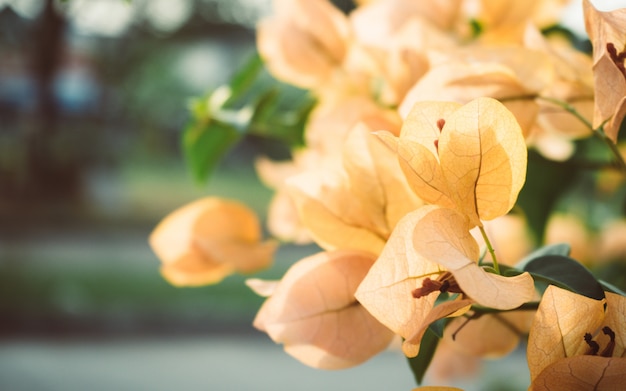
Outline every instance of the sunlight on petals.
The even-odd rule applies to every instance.
[[[439,154],[443,173],[446,179],[455,190],[451,195],[460,210],[467,215],[475,225],[480,225],[479,219],[490,220],[505,214],[512,208],[525,181],[527,158],[526,145],[520,128],[515,118],[502,104],[492,98],[479,98],[459,108],[452,116],[448,117],[441,133],[439,144]]]
[[[418,254],[426,259],[435,260],[445,268],[450,271],[465,294],[480,304],[492,308],[505,310],[516,308],[524,303],[532,300],[535,294],[533,279],[527,272],[513,277],[507,277],[487,272],[476,263],[479,256],[479,246],[469,231],[470,227],[467,218],[454,210],[432,206],[427,206],[421,209],[427,209],[424,216],[414,230],[414,246]]]
[[[306,172],[291,178],[287,181],[289,188],[290,194],[297,208],[301,221],[308,230],[316,243],[326,250],[332,250],[342,248],[360,249],[377,254],[381,251],[385,243],[384,232],[377,231],[376,226],[371,220],[362,204],[349,191],[345,173],[326,170],[319,170]]]
[[[583,0],[583,6],[585,21],[585,26],[593,47],[593,68],[596,96],[593,125],[596,128],[606,121],[608,121],[604,128],[607,136],[616,144],[620,126],[626,114],[626,71],[624,67],[624,58],[620,57],[626,46],[626,36],[624,32],[624,25],[626,21],[626,8],[618,9],[613,11],[603,12],[596,9],[589,0]],[[608,46],[612,45],[613,54]]]
[[[527,354],[531,380],[535,379],[546,367],[562,358],[583,355],[589,348],[583,337],[587,333],[594,333],[602,324],[604,317],[604,300],[596,300],[550,285],[544,294],[532,325],[529,335]]]
[[[357,290],[356,296],[359,301],[369,312],[390,329],[404,338],[408,338],[414,335],[422,324],[421,320],[426,318],[438,295],[438,291],[419,299],[412,298],[412,291],[422,286],[422,282],[425,278],[439,275],[443,269],[436,263],[420,257],[413,249],[413,232],[415,225],[422,217],[425,206],[409,214],[400,221],[392,233],[383,251]]]
[[[365,124],[359,124],[352,129],[344,145],[343,165],[348,175],[351,190],[364,206],[370,216],[374,219],[377,226],[385,228],[387,238],[393,228],[404,215],[422,206],[424,202],[414,193],[408,185],[399,163],[395,155],[381,140],[377,138]]]

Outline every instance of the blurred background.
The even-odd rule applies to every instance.
[[[398,352],[384,353],[359,368],[338,372],[319,372],[299,364],[250,325],[262,300],[243,285],[244,277],[233,275],[217,286],[198,288],[173,288],[158,273],[159,262],[146,244],[150,231],[167,213],[190,201],[209,194],[242,200],[263,215],[272,192],[258,182],[251,162],[264,151],[262,140],[247,138],[228,154],[206,186],[195,185],[181,155],[180,135],[188,119],[188,101],[224,83],[254,52],[254,25],[270,12],[271,0],[0,0],[0,390],[239,390],[306,390],[358,388],[365,391],[387,389],[409,390],[415,385],[405,360]],[[527,377],[523,355],[517,353],[511,362],[487,365],[493,375],[477,385],[462,384],[465,389],[526,389]],[[278,253],[275,267],[259,276],[278,279],[292,262],[316,251],[314,247],[283,246]],[[519,367],[515,372],[499,370],[501,365]],[[346,8],[350,1],[336,2]]]
[[[189,117],[188,102],[223,83],[254,54],[254,27],[259,18],[270,12],[270,0],[0,0],[0,390],[228,390],[247,389],[270,390],[291,389],[304,379],[311,379],[296,389],[334,389],[360,380],[374,391],[387,383],[382,373],[397,374],[404,390],[414,385],[406,363],[399,355],[381,357],[383,365],[374,363],[351,372],[319,373],[296,362],[250,325],[262,301],[243,284],[244,277],[234,276],[215,286],[183,289],[170,286],[158,273],[159,262],[148,247],[147,238],[153,227],[169,212],[200,196],[215,195],[239,199],[263,214],[272,193],[257,181],[251,162],[262,150],[258,140],[247,138],[228,154],[207,185],[195,185],[182,157],[179,139]],[[260,277],[279,278],[291,263],[316,249],[285,246],[279,251],[275,267]]]

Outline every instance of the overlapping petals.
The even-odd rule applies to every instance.
[[[356,297],[370,312],[391,329],[406,339],[403,345],[404,352],[409,356],[417,355],[422,336],[427,326],[438,319],[468,309],[471,304],[476,303],[489,307],[506,310],[515,308],[532,299],[535,291],[532,278],[526,273],[513,277],[505,277],[487,272],[477,264],[479,250],[476,242],[469,232],[471,227],[467,217],[453,210],[436,206],[426,206],[407,215],[397,226],[379,258],[357,291]],[[424,282],[441,276],[448,271],[463,294],[458,300],[448,301],[433,308],[440,291],[434,290],[414,299],[411,294],[417,289],[424,289]]]
[[[174,211],[164,218],[152,232],[149,239],[151,247],[162,262],[161,273],[172,285],[185,286],[195,286],[216,283],[234,272],[250,273],[264,269],[270,266],[276,246],[274,241],[261,242],[261,228],[256,214],[248,207],[238,202],[214,197],[207,197],[188,204]]]
[[[349,367],[362,363],[387,347],[393,337],[393,333],[372,316],[355,300],[354,293],[376,258],[374,254],[361,251],[342,250],[338,251],[320,253],[301,260],[292,266],[278,284],[261,308],[254,321],[254,327],[266,332],[275,342],[283,344],[286,352],[309,366],[326,369],[337,369]]]

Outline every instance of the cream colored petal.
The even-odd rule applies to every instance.
[[[298,209],[300,219],[311,235],[319,245],[328,250],[344,248],[365,250],[377,254],[381,251],[385,243],[385,232],[378,232],[376,226],[370,219],[362,204],[356,199],[347,186],[347,178],[335,172],[326,170],[318,172],[309,172],[293,177],[288,180],[289,191]]]
[[[245,283],[253,292],[262,297],[268,297],[272,295],[276,288],[280,280],[265,280],[257,278],[250,278],[246,279]]]
[[[160,272],[164,279],[174,286],[183,287],[187,286],[192,287],[219,283],[226,277],[235,272],[235,267],[231,264],[227,264],[218,262],[207,257],[199,251],[190,251],[175,261],[175,262],[164,264],[160,267]]]
[[[249,243],[240,241],[228,240],[215,240],[211,238],[197,238],[196,242],[201,251],[209,257],[223,263],[231,264],[237,272],[244,273],[253,273],[268,268],[272,264],[274,254],[278,246],[277,241],[269,241],[258,243]]]
[[[530,328],[534,315],[534,311],[513,311],[483,315],[476,319],[469,320],[461,317],[452,320],[447,326],[444,332],[444,340],[456,350],[472,357],[497,358],[511,353],[519,344],[521,338]]]
[[[414,230],[412,239],[415,251],[422,257],[438,263],[448,270],[455,271],[469,265],[477,266],[476,262],[479,256],[479,246],[469,231],[471,227],[467,217],[454,210],[435,206],[426,206],[420,209],[422,216]]]
[[[439,292],[435,292],[425,297],[418,299],[413,298],[412,291],[422,286],[422,282],[426,277],[434,279],[443,271],[438,264],[418,256],[413,247],[412,239],[415,226],[424,215],[424,209],[429,207],[423,207],[404,217],[398,224],[391,235],[378,259],[357,290],[356,296],[360,303],[375,317],[393,331],[405,338],[413,336],[431,310]]]
[[[626,75],[623,71],[624,60],[621,60],[622,71],[618,68],[607,49],[607,45],[612,44],[617,53],[622,52],[626,46],[626,37],[623,26],[626,21],[626,8],[605,12],[598,11],[589,0],[583,0],[583,6],[585,21],[585,26],[593,46],[593,61],[594,85],[596,97],[594,115],[593,126],[597,127],[605,121],[610,120],[605,130],[611,141],[616,142],[620,124],[626,114]]]
[[[607,305],[606,315],[604,325],[610,327],[615,334],[615,345],[612,357],[626,357],[626,297],[616,294],[608,292],[605,292]],[[601,347],[606,346],[610,340],[608,336],[603,334],[599,335],[597,340]]]
[[[527,352],[528,364],[532,381],[548,366],[564,358],[585,354],[589,347],[585,342],[584,337],[586,333],[594,333],[603,324],[605,300],[595,300],[551,285],[545,291],[531,328],[528,343]]]
[[[423,205],[423,203],[411,190],[401,169],[397,158],[393,152],[375,136],[367,126],[360,124],[351,131],[345,144],[343,163],[349,178],[351,190],[364,206],[369,216],[381,227],[380,231],[386,230],[388,236],[395,225],[405,214]]]
[[[275,342],[284,344],[287,352],[305,364],[318,368],[331,369],[343,368],[360,364],[386,348],[393,337],[393,333],[371,316],[355,299],[354,293],[375,260],[374,254],[358,251],[336,251],[316,254],[299,261],[290,268],[278,285],[272,295],[262,306],[254,321],[255,327],[268,333]]]
[[[447,195],[449,191],[447,183],[444,178],[436,156],[420,143],[408,140],[403,141],[386,132],[377,132],[376,134],[391,150],[396,151],[399,163],[409,185],[416,195],[426,202],[443,206],[454,208],[455,206],[451,199]]]
[[[447,119],[439,143],[439,155],[443,173],[452,190],[451,196],[461,211],[470,217],[473,224],[480,225],[479,219],[490,220],[505,214],[512,208],[525,181],[527,157],[526,145],[520,128],[514,116],[500,102],[490,98],[479,98],[462,107]]]
[[[161,221],[150,235],[149,242],[153,250],[163,264],[161,271],[166,279],[176,285],[199,285],[215,283],[234,271],[251,272],[266,268],[271,262],[277,244],[270,242],[260,243],[261,231],[260,223],[254,211],[239,202],[213,197],[207,197],[188,204],[172,212]]]
[[[610,358],[595,356],[584,355],[582,356],[570,357],[558,361],[548,366],[541,373],[532,383],[528,391],[557,391],[561,390],[576,391],[585,391],[589,390],[602,391],[613,391],[622,390],[626,381],[626,359],[620,358]]]
[[[470,263],[461,268],[453,270],[452,272],[457,282],[467,296],[484,306],[496,309],[505,310],[515,309],[525,303],[532,301],[535,295],[534,281],[529,273],[525,273],[511,277],[507,277],[487,272],[474,263]]]
[[[419,324],[412,335],[405,340],[402,346],[402,350],[407,357],[416,357],[419,353],[421,341],[425,332],[430,324],[440,319],[450,316],[454,316],[454,314],[461,310],[467,311],[473,302],[471,299],[463,299],[459,300],[454,300],[445,302],[435,306],[424,319],[416,319],[415,322]]]
[[[413,241],[415,249],[420,256],[437,262],[452,272],[457,282],[466,295],[480,304],[489,307],[503,310],[517,308],[522,304],[532,300],[535,294],[534,283],[531,276],[527,273],[512,277],[506,277],[490,273],[479,267],[476,262],[479,256],[478,244],[471,234],[468,218],[452,209],[427,206],[423,217],[415,227]]]

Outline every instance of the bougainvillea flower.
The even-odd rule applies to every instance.
[[[208,197],[195,201],[180,208],[167,215],[157,226],[150,235],[149,242],[153,250],[162,262],[161,273],[172,285],[183,286],[196,286],[216,283],[234,272],[251,273],[270,267],[276,247],[275,241],[261,242],[261,229],[259,221],[255,213],[245,205],[235,201],[212,197]]]
[[[350,20],[358,40],[368,45],[382,46],[389,43],[389,38],[411,20],[420,20],[440,30],[448,30],[454,26],[461,8],[461,0],[446,0],[428,3],[410,0],[392,0],[388,1],[378,1],[359,7],[350,14]]]
[[[500,100],[515,116],[525,135],[529,134],[536,120],[538,105],[534,98],[549,85],[553,78],[553,66],[546,54],[539,51],[516,46],[496,47],[476,47],[452,51],[438,59],[433,57],[431,68],[407,93],[399,109],[400,113],[404,118],[416,102],[428,100],[439,101],[452,101],[464,104],[479,97],[489,97]]]
[[[550,285],[544,294],[534,320],[529,336],[527,355],[532,384],[529,390],[558,390],[562,389],[575,390],[621,390],[626,382],[626,297],[605,291],[606,299],[596,300]]]
[[[591,56],[574,48],[569,41],[558,35],[545,36],[534,26],[527,26],[524,36],[524,46],[536,50],[546,53],[554,68],[554,80],[540,93],[544,97],[548,97],[562,102],[566,102],[571,106],[584,118],[591,122],[594,109],[594,98],[592,64]],[[531,132],[526,138],[527,145],[535,147],[543,155],[549,159],[562,161],[567,159],[575,152],[575,147],[571,140],[576,138],[589,137],[592,133],[587,124],[555,103],[544,99],[537,100],[540,108],[536,123]]]
[[[273,8],[275,12],[275,16],[261,22],[257,29],[257,47],[269,70],[276,78],[303,88],[315,88],[330,78],[335,70],[340,66],[348,49],[349,25],[345,15],[326,0],[274,0]]]
[[[316,242],[324,249],[329,250],[344,248],[359,249],[379,254],[397,221],[407,213],[423,205],[422,201],[409,188],[395,155],[363,125],[356,125],[344,143],[343,167],[306,172],[288,180],[290,193],[297,207],[301,221],[307,228]]]
[[[305,364],[316,368],[329,369],[340,369],[360,364],[388,347],[393,337],[393,333],[372,316],[355,300],[354,293],[376,258],[374,254],[361,251],[341,250],[330,252],[323,252],[300,260],[289,269],[259,311],[254,321],[254,326],[260,330],[264,331],[277,343],[283,344],[286,352]]]
[[[306,227],[301,222],[295,205],[285,185],[287,179],[307,171],[333,168],[342,165],[342,157],[346,139],[357,124],[362,123],[373,129],[385,129],[395,134],[399,134],[402,120],[395,111],[383,109],[370,99],[359,96],[354,96],[321,101],[310,115],[305,132],[306,148],[293,151],[291,161],[272,161],[266,158],[261,158],[256,161],[256,170],[263,183],[276,191],[268,210],[268,227],[272,235],[284,241],[299,243],[311,243],[311,238]]]
[[[596,128],[606,122],[604,129],[607,135],[613,142],[617,142],[617,138],[620,126],[626,114],[626,71],[625,67],[626,51],[626,8],[605,12],[598,11],[589,0],[583,0],[583,5],[586,29],[593,46],[593,69],[595,84],[595,99],[593,125]]]
[[[428,205],[408,214],[399,222],[378,259],[357,290],[356,297],[375,317],[392,330],[404,338],[403,351],[409,357],[417,355],[422,336],[429,324],[441,318],[455,314],[459,315],[468,310],[470,305],[476,303],[487,307],[505,310],[517,308],[534,297],[534,284],[530,275],[526,273],[513,277],[505,277],[487,272],[477,264],[479,253],[478,244],[469,232],[471,225],[467,217],[454,210],[433,205]],[[459,298],[434,306],[435,300],[444,291],[461,294]]]
[[[520,2],[515,0],[480,0],[480,13],[476,18],[483,23],[485,31],[481,39],[487,38],[486,40],[490,42],[510,42],[515,40],[523,31],[527,25],[532,24],[542,28],[550,26],[558,23],[560,14],[564,6],[571,0],[529,0],[524,2]]]
[[[522,132],[514,116],[500,102],[490,98],[479,98],[464,105],[451,102],[434,102],[428,101],[416,103],[408,115],[398,138],[384,132],[377,132],[378,136],[397,153],[402,168],[409,184],[418,196],[426,202],[456,209],[468,216],[473,226],[482,226],[481,220],[490,220],[505,214],[512,208],[525,181],[527,152]]]
[[[452,320],[447,326],[444,332],[444,340],[449,341],[448,345],[456,351],[472,357],[496,358],[504,356],[510,353],[518,346],[521,339],[530,329],[534,315],[534,311],[511,311],[493,314],[486,314],[468,322],[466,318],[459,317]]]

